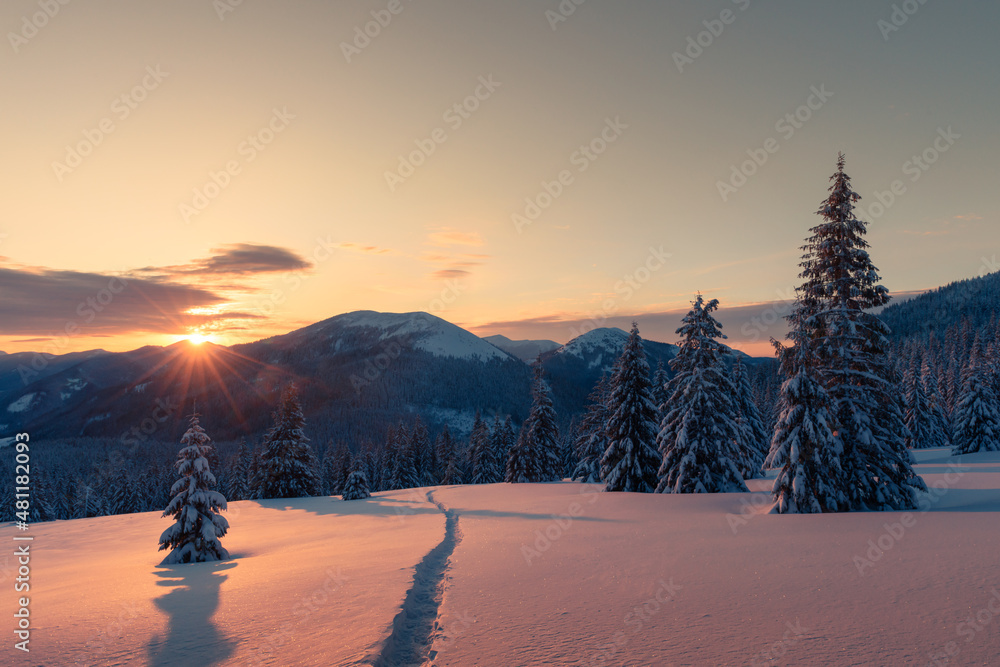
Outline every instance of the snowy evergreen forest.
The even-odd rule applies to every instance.
[[[446,423],[432,430],[418,414],[363,437],[317,438],[304,415],[297,389],[290,383],[274,394],[268,431],[213,443],[209,441],[220,404],[211,402],[188,427],[179,459],[177,442],[82,437],[50,441],[37,449],[31,522],[164,510],[176,515],[185,478],[209,522],[228,501],[341,494],[346,499],[366,498],[372,492],[438,485],[540,482],[569,479],[605,483],[608,491],[687,493],[746,491],[745,480],[761,477],[765,469],[778,470],[773,493],[778,513],[912,508],[924,482],[913,472],[911,448],[951,447],[956,454],[1000,449],[1000,273],[962,281],[890,306],[865,240],[866,224],[855,217],[856,195],[840,159],[828,196],[818,212],[822,221],[810,230],[803,247],[801,278],[787,342],[775,342],[779,363],[747,363],[727,358],[722,328],[714,316],[721,304],[697,294],[679,327],[676,357],[652,364],[635,323],[612,369],[591,386],[585,411],[571,414],[558,410],[541,364],[536,361],[530,380],[530,408],[522,421],[511,408],[508,391],[501,406],[478,404],[468,432],[453,432]],[[165,533],[164,545],[184,545]]]

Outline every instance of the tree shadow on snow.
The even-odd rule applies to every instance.
[[[343,501],[339,496],[317,497],[309,497],[293,499],[276,499],[257,501],[261,507],[278,511],[303,511],[322,516],[334,515],[339,516],[369,516],[377,518],[393,518],[403,515],[407,516],[418,515],[441,515],[440,509],[427,505],[426,491],[412,498],[390,498],[375,496],[368,498],[349,501]]]
[[[168,616],[168,633],[166,637],[154,636],[148,646],[149,665],[153,667],[164,667],[180,665],[214,665],[222,662],[232,655],[235,642],[224,638],[211,620],[219,605],[221,585],[228,577],[224,572],[237,566],[233,561],[186,564],[159,567],[153,572],[163,579],[156,584],[174,589],[154,601],[158,608]]]

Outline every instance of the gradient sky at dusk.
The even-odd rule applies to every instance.
[[[36,31],[24,27],[46,2],[7,0],[0,8],[4,32],[0,180],[0,350],[128,349],[200,332],[221,343],[254,340],[352,310],[429,311],[478,333],[566,341],[583,327],[638,319],[645,337],[672,342],[679,317],[696,291],[721,300],[721,318],[737,347],[762,353],[771,330],[750,324],[796,284],[798,251],[842,149],[869,221],[873,258],[893,292],[919,291],[997,268],[1000,80],[1000,4],[983,0],[894,4],[918,9],[892,33],[893,2],[587,1],[557,24],[558,0],[493,2],[400,0],[398,14],[363,48],[345,55],[344,45],[392,3],[243,0],[69,2]],[[724,202],[717,185],[770,139],[774,153]],[[563,172],[562,193],[529,225],[516,226],[512,218]],[[436,148],[403,182],[386,180],[420,141]],[[722,31],[680,72],[675,57],[706,29]],[[212,171],[225,186],[199,211],[195,193],[210,185]],[[577,151],[603,134],[613,140],[595,160]],[[899,195],[883,212],[868,207],[895,182]],[[782,120],[809,100],[815,108],[804,122]],[[925,170],[911,161],[926,151],[938,160]],[[82,143],[85,154],[77,163],[66,151]],[[452,109],[477,92],[465,111]],[[812,91],[833,93],[821,103]]]

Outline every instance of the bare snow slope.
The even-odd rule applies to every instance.
[[[342,502],[338,497],[232,503],[227,515],[233,528],[223,542],[234,558],[230,562],[157,567],[166,552],[156,552],[158,536],[170,523],[153,513],[45,523],[32,527],[31,619],[34,628],[29,653],[22,658],[7,642],[0,664],[47,665],[146,665],[192,667],[202,665],[368,665],[380,650],[412,579],[414,565],[443,538],[445,518],[423,493],[399,491],[365,501]],[[0,540],[10,546],[13,529],[0,528]],[[3,595],[6,611],[14,612],[13,593]],[[13,637],[10,616],[6,614],[7,637]],[[8,571],[4,588],[9,591],[14,574]]]
[[[754,513],[770,499],[765,493],[682,496],[596,493],[578,483],[443,489],[435,497],[459,515],[465,539],[455,553],[442,609],[443,634],[435,644],[436,665],[866,665],[932,665],[932,656],[954,653],[948,665],[998,664],[1000,652],[1000,454],[965,456],[967,472],[949,471],[945,450],[917,452],[926,482],[946,487],[928,500],[923,512],[849,514],[816,516],[778,516]],[[771,482],[757,479],[751,489],[768,489]],[[970,615],[980,615],[977,625],[963,625]]]
[[[32,527],[31,655],[15,655],[11,645],[3,647],[3,665],[358,665],[431,664],[441,666],[596,665],[996,665],[1000,647],[1000,453],[964,456],[960,465],[942,449],[917,452],[920,471],[935,491],[917,512],[798,516],[766,515],[768,480],[750,481],[753,493],[695,496],[605,494],[575,483],[437,488],[428,503],[427,489],[381,493],[367,502],[323,498],[233,503],[231,534],[223,541],[235,558],[231,562],[159,568],[156,539],[168,521],[149,514],[39,524]],[[0,557],[7,609],[13,610],[13,558]],[[0,527],[0,540],[12,545],[13,528]],[[414,660],[430,640],[430,661]]]

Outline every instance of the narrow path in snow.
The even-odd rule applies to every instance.
[[[415,567],[413,584],[407,594],[400,611],[394,619],[392,631],[373,663],[374,667],[400,667],[412,665],[421,665],[427,662],[445,585],[445,577],[450,557],[461,540],[461,534],[458,528],[459,514],[433,499],[433,491],[428,491],[427,500],[437,506],[446,517],[444,540],[429,552]]]

